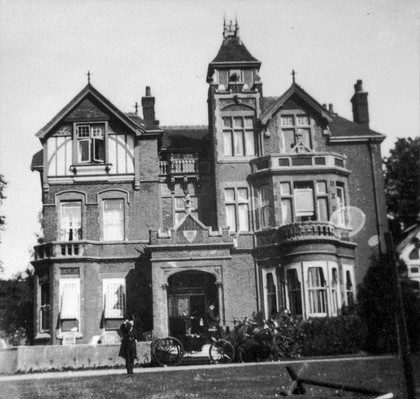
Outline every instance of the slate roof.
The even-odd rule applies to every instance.
[[[260,62],[255,58],[253,57],[242,42],[238,36],[229,36],[224,39],[222,44],[217,55],[211,63],[237,62]]]
[[[264,97],[262,103],[262,111],[260,119],[265,124],[281,107],[293,94],[297,95],[328,119],[332,139],[333,138],[346,137],[352,138],[373,137],[379,139],[385,139],[384,135],[368,128],[368,127],[346,119],[335,113],[330,112],[320,104],[302,88],[294,82],[289,89],[280,97]]]
[[[201,152],[203,149],[204,142],[209,142],[208,127],[199,125],[201,126],[162,126],[163,131],[162,140],[162,145],[161,149],[164,151],[172,151],[174,150],[183,151],[187,150],[197,152]]]
[[[43,151],[42,149],[33,155],[31,165],[31,170],[37,170],[42,169],[43,165]]]

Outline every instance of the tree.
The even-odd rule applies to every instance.
[[[0,328],[6,335],[10,343],[17,345],[31,342],[33,335],[33,313],[32,272],[29,268],[25,271],[8,280],[4,280],[0,279]]]
[[[391,228],[395,241],[398,241],[403,230],[416,222],[420,209],[420,137],[414,139],[408,138],[399,138],[395,144],[395,148],[390,151],[390,156],[384,159],[385,169],[384,173],[385,183],[385,190],[388,212],[394,219]]]

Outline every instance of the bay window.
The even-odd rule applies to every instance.
[[[124,232],[125,230],[125,218],[124,199],[103,199],[103,241],[120,241],[124,240],[125,236]]]
[[[326,181],[297,181],[295,182],[280,182],[281,206],[281,224],[286,225],[296,222],[315,221],[315,220],[329,222],[329,200]]]
[[[82,236],[81,221],[82,221],[81,214],[81,201],[64,201],[60,203],[60,241],[72,241],[81,240]]]
[[[339,270],[336,262],[324,261],[315,261],[313,262],[303,262],[285,266],[284,276],[286,291],[286,300],[288,308],[293,316],[302,316],[306,318],[315,317],[337,316],[341,306]]]
[[[255,156],[254,124],[254,116],[231,116],[222,118],[223,130],[223,135],[224,155],[230,157],[236,157]]]
[[[91,124],[93,125],[84,124],[82,125],[76,125],[76,132],[77,146],[76,150],[77,154],[77,163],[105,163],[105,124]]]

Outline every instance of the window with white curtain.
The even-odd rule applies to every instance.
[[[321,267],[309,267],[307,271],[308,281],[307,279],[308,285],[307,289],[308,293],[308,302],[309,306],[308,311],[308,316],[318,316],[327,315],[328,311],[327,304],[327,284],[324,273],[324,269]]]
[[[60,203],[60,241],[74,241],[82,239],[81,218],[81,201],[64,201]]]
[[[70,325],[77,330],[80,319],[80,278],[62,278],[59,285],[60,295],[60,318],[62,325],[62,329],[64,330],[63,324],[66,320],[70,320],[77,321],[77,322]]]
[[[124,209],[124,199],[107,199],[103,201],[103,241],[120,241],[124,240],[124,229],[125,225],[124,218],[125,214]]]
[[[126,305],[126,299],[125,278],[111,278],[109,279],[103,279],[103,291],[104,311],[104,315],[105,319],[121,319],[124,317]]]

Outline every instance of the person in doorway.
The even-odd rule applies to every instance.
[[[215,307],[214,303],[211,303],[207,310],[205,314],[204,320],[206,329],[209,336],[214,338],[214,335],[221,334],[220,327],[220,322],[219,318],[215,314]]]
[[[125,320],[120,327],[122,337],[119,355],[125,359],[126,364],[127,374],[133,374],[134,361],[137,357],[137,353],[136,338],[134,332],[134,317],[131,315],[127,316]]]

